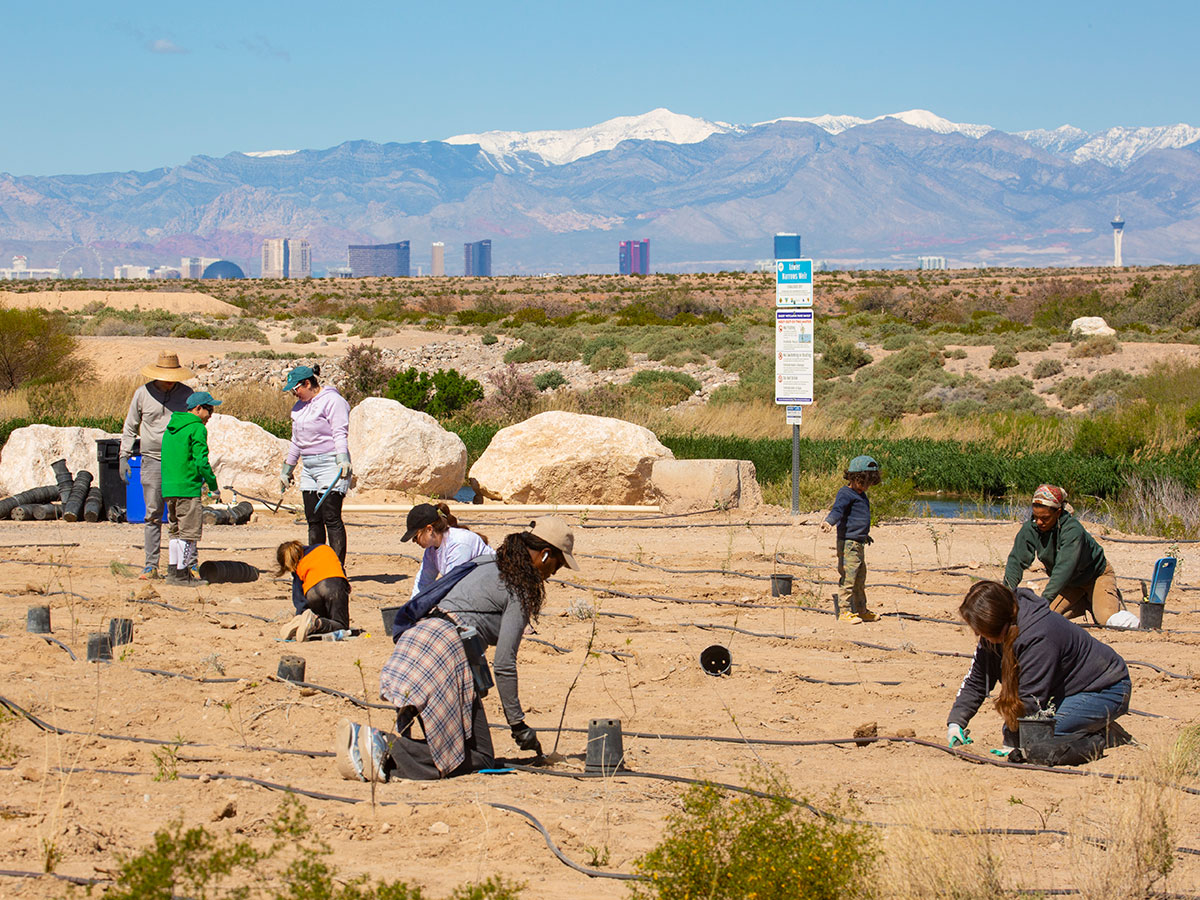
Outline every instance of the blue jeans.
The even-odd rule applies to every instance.
[[[1113,721],[1128,712],[1131,694],[1131,679],[1127,677],[1113,685],[1100,691],[1076,694],[1063,698],[1056,711],[1055,736],[1089,734],[1106,730]]]

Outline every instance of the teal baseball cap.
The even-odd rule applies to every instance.
[[[190,394],[186,402],[186,409],[191,410],[201,406],[214,406],[221,405],[221,401],[215,399],[212,394],[206,391],[196,391]]]
[[[861,455],[852,459],[849,464],[847,471],[853,473],[880,472],[880,468],[879,464],[874,458],[865,455]]]
[[[300,365],[295,367],[289,372],[283,392],[290,392],[306,379],[314,377],[316,373],[312,367],[305,365]]]

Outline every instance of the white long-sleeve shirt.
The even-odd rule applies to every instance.
[[[464,528],[452,527],[445,533],[440,547],[425,548],[420,568],[414,581],[411,597],[429,586],[441,575],[461,564],[479,556],[495,556],[494,550],[487,545],[478,534]]]

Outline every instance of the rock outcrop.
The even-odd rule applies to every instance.
[[[35,424],[14,430],[0,452],[0,483],[6,496],[41,486],[55,484],[55,476],[49,463],[64,457],[71,472],[75,474],[82,470],[90,471],[98,482],[99,470],[96,441],[105,438],[119,438],[120,434],[111,434],[96,428],[51,426],[42,424]]]
[[[661,459],[654,462],[651,477],[655,496],[664,513],[683,513],[718,509],[751,508],[763,503],[753,463],[745,460],[717,459],[691,459],[687,460]]]
[[[1087,337],[1101,335],[1116,335],[1116,330],[1109,326],[1103,317],[1097,316],[1075,318],[1071,323],[1069,333],[1073,336]]]
[[[382,398],[367,398],[355,407],[350,413],[349,446],[357,488],[395,490],[436,497],[451,497],[463,486],[467,460],[466,446],[458,436],[442,428],[432,416],[406,407],[396,401]]]
[[[278,474],[286,456],[288,441],[274,436],[259,426],[228,415],[214,414],[207,424],[209,459],[222,490],[232,485],[237,491],[274,501],[278,494]],[[294,486],[290,493],[297,490]]]
[[[653,504],[655,499],[650,475],[655,461],[674,457],[647,428],[616,419],[553,410],[501,430],[470,470],[471,481],[484,496],[514,503],[538,503]]]

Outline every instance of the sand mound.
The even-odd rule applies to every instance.
[[[172,313],[198,313],[240,315],[242,311],[237,307],[204,294],[192,291],[114,291],[80,290],[76,291],[52,291],[18,292],[0,291],[0,305],[11,308],[36,308],[77,311],[94,302],[99,302],[114,309],[131,310],[136,307],[145,310],[162,309]]]

